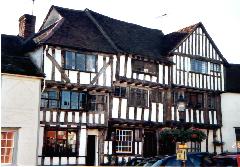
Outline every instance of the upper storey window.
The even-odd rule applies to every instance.
[[[141,61],[137,60],[134,60],[132,64],[132,69],[134,72],[141,73],[147,73],[155,75],[157,74],[157,68],[156,64],[148,62]]]
[[[65,68],[71,70],[76,70],[86,72],[96,72],[96,56],[94,55],[89,55],[77,53],[76,52],[66,51],[65,56]]]
[[[194,72],[201,73],[205,73],[205,75],[208,71],[208,67],[207,64],[208,66],[207,62],[202,61],[193,59],[191,59],[191,71]]]
[[[213,72],[221,72],[221,68],[219,64],[211,63],[210,67],[210,71]]]

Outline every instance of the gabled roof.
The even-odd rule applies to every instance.
[[[1,73],[18,74],[22,75],[31,76],[44,77],[44,74],[41,73],[31,60],[29,56],[25,56],[23,50],[23,40],[21,37],[17,36],[8,35],[2,34],[1,37]]]
[[[161,52],[163,35],[162,31],[143,27],[138,25],[117,20],[86,9],[85,11],[75,10],[52,6],[50,10],[53,10],[53,7],[62,17],[62,23],[56,28],[52,34],[46,38],[41,39],[39,42],[44,43],[76,48],[84,50],[112,53],[116,54],[116,50],[109,43],[99,30],[92,20],[91,20],[87,14],[89,12],[106,33],[113,42],[122,53],[141,55],[159,59],[162,55]]]
[[[166,48],[165,52],[171,52],[175,49],[187,38],[199,27],[201,27],[203,31],[204,32],[211,43],[222,60],[227,64],[227,61],[223,56],[220,51],[217,47],[216,45],[206,30],[206,29],[202,23],[200,21],[199,23],[191,25],[187,27],[181,29],[176,32],[175,32],[165,35],[166,46],[167,50]],[[174,38],[175,40],[172,39]],[[171,41],[169,42],[166,41]]]
[[[240,64],[229,64],[229,66],[226,66],[226,79],[225,77],[226,83],[226,92],[229,92],[240,93]]]

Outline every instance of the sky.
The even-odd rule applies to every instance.
[[[162,30],[165,35],[169,33],[199,22],[203,23],[207,31],[223,55],[227,60],[230,63],[240,64],[240,0],[35,0],[33,7],[32,0],[1,0],[0,5],[0,16],[1,20],[0,31],[1,34],[18,35],[18,18],[24,14],[33,14],[37,17],[36,24],[36,31],[38,31],[52,4],[53,5],[79,10],[83,10],[87,8],[94,11],[113,18],[151,28]]]

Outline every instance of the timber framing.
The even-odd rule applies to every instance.
[[[48,128],[58,131],[62,129],[69,130],[74,129],[77,135],[76,140],[78,152],[72,156],[46,157],[40,150],[39,157],[41,161],[40,165],[88,165],[88,157],[89,150],[93,144],[88,143],[94,135],[96,157],[93,161],[101,165],[105,164],[112,165],[117,162],[129,160],[135,156],[153,156],[164,154],[164,149],[159,133],[163,128],[198,128],[204,130],[207,135],[206,144],[190,143],[192,150],[207,151],[218,133],[222,142],[221,128],[222,124],[221,103],[220,96],[225,90],[225,71],[226,61],[201,23],[196,24],[166,35],[160,31],[147,28],[113,19],[89,10],[77,11],[53,6],[46,17],[39,33],[33,38],[38,40],[43,49],[41,66],[46,75],[45,81],[42,85],[44,88],[40,112],[40,122],[42,134],[39,148],[44,152],[47,141],[46,137]],[[180,115],[177,104],[181,94],[186,100],[185,114]],[[44,25],[50,24],[51,17],[61,18],[61,27],[56,22],[48,29],[44,29]],[[51,38],[44,39],[44,35],[51,32]],[[58,32],[68,32],[71,39]],[[108,157],[116,157],[114,162],[108,162]],[[184,123],[179,122],[182,115]],[[156,151],[150,149],[156,147]],[[32,58],[37,59],[34,54]],[[170,154],[174,153],[168,150]]]

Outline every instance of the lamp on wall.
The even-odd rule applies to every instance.
[[[184,118],[184,114],[186,107],[186,101],[182,94],[180,94],[179,98],[178,96],[177,104],[177,108],[179,112],[180,119],[179,119],[181,123],[183,123],[185,119]]]
[[[181,127],[181,131],[184,131],[185,113],[186,105],[186,101],[183,95],[185,93],[181,93],[179,97],[178,98],[177,103],[177,107],[179,114],[179,118],[181,125],[180,123]],[[185,160],[182,160],[182,164],[181,166],[185,167],[186,165],[186,164]],[[185,145],[184,141],[180,141],[182,142],[180,143]]]

